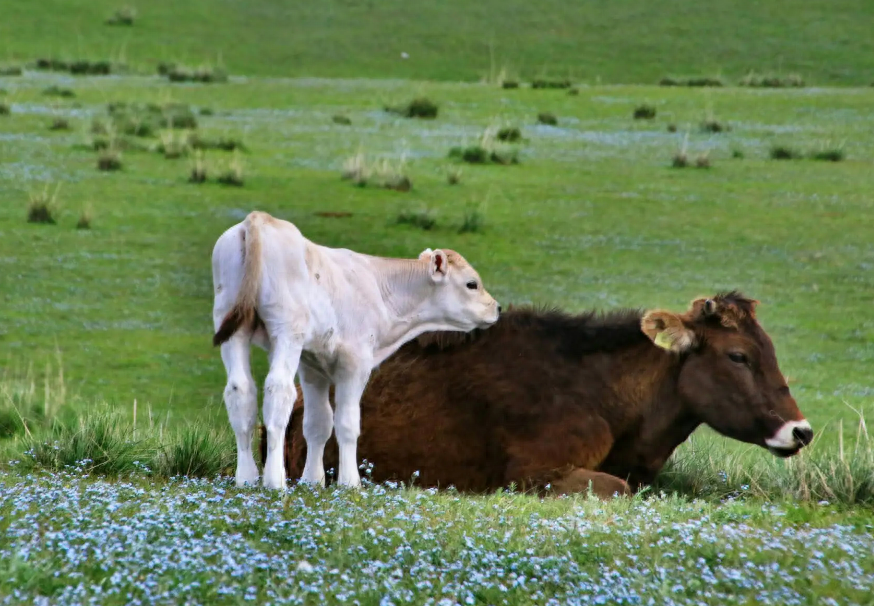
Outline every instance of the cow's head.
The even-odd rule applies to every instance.
[[[459,253],[448,249],[426,250],[419,255],[419,260],[428,263],[428,271],[435,290],[433,302],[441,320],[458,329],[464,331],[487,327],[496,322],[500,312],[500,307],[497,302],[486,290],[478,273]]]
[[[688,312],[682,315],[660,310],[647,312],[642,319],[642,331],[658,346],[683,357],[678,380],[678,392],[683,401],[699,419],[726,436],[762,446],[781,457],[792,456],[811,441],[813,434],[810,424],[801,413],[779,368],[773,344],[754,316],[757,302],[735,292],[694,300]]]

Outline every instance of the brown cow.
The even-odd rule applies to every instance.
[[[702,423],[731,438],[762,446],[779,456],[791,456],[812,440],[813,432],[796,405],[777,362],[773,344],[754,316],[757,302],[732,292],[693,301],[687,313],[620,311],[599,315],[516,309],[507,311],[491,329],[469,333],[431,333],[407,344],[382,364],[371,380],[362,399],[362,426],[359,454],[373,464],[372,480],[408,481],[418,471],[417,486],[453,486],[462,491],[491,491],[515,483],[517,487],[566,493],[591,489],[602,497],[650,484],[673,451]],[[285,462],[289,478],[300,478],[307,447],[302,434],[302,403],[298,398],[288,429]],[[337,466],[334,439],[325,454],[327,467]]]

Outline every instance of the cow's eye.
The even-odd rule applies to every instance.
[[[728,355],[731,360],[736,363],[741,364],[747,364],[748,360],[747,356],[740,352],[732,352],[728,354]]]
[[[471,290],[476,290],[478,286],[477,282],[473,280],[467,282],[466,287]]]

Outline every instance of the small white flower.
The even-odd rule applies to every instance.
[[[308,562],[302,559],[297,565],[297,570],[305,573],[309,573],[313,571],[314,567]]]
[[[409,58],[409,54],[406,52],[401,52],[401,58],[403,59],[407,59]]]

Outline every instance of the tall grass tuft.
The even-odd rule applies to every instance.
[[[776,75],[778,74],[758,74],[751,72],[739,81],[739,85],[744,87],[763,88],[798,88],[806,86],[804,80],[800,75],[796,74]]]
[[[91,229],[93,218],[93,213],[90,205],[84,206],[77,222],[76,227],[79,230],[87,230]]]
[[[414,118],[433,119],[437,117],[439,109],[436,103],[425,97],[417,97],[406,103],[393,106],[387,106],[384,108],[386,112],[392,113],[409,118]]]
[[[118,475],[135,471],[155,455],[144,445],[134,440],[132,426],[123,413],[117,409],[104,405],[82,414],[72,423],[56,421],[45,435],[33,435],[26,440],[26,451],[22,463],[25,467],[30,466],[56,471],[76,469],[110,475]]]
[[[654,105],[646,104],[642,104],[634,109],[633,116],[635,120],[645,119],[650,120],[655,118],[657,111]]]
[[[7,368],[0,377],[0,439],[31,435],[47,428],[55,418],[60,416],[66,400],[66,386],[59,353],[57,370],[53,369],[51,363],[47,363],[43,376],[42,385],[38,385],[32,366],[23,372],[14,372]]]
[[[538,115],[538,123],[551,126],[557,126],[558,122],[557,118],[554,113],[548,112],[540,112]]]
[[[61,185],[59,182],[53,194],[49,194],[48,184],[47,183],[42,192],[30,193],[27,211],[27,221],[31,223],[48,224],[55,224],[56,220],[55,216],[59,208],[58,199],[58,195]]]
[[[242,187],[244,184],[244,171],[242,161],[239,153],[235,151],[232,158],[228,163],[227,168],[217,179],[218,183],[230,186]]]
[[[479,205],[475,204],[469,204],[464,211],[462,222],[458,230],[459,233],[476,233],[482,231],[485,225],[485,217]]]
[[[433,212],[426,207],[416,210],[408,209],[404,209],[399,212],[395,220],[396,224],[410,225],[426,231],[429,231],[435,227],[437,222]]]
[[[126,6],[117,10],[114,15],[109,18],[105,21],[105,25],[113,25],[132,26],[137,16],[137,12],[135,8],[131,6]]]
[[[799,151],[789,146],[781,144],[776,144],[771,147],[769,154],[771,159],[780,160],[791,160],[803,158],[803,154]]]
[[[696,498],[719,498],[744,496],[778,500],[789,499],[806,502],[826,502],[847,505],[874,505],[874,444],[869,437],[864,417],[860,414],[852,448],[844,448],[843,422],[839,426],[838,447],[831,447],[815,442],[793,457],[781,459],[753,450],[743,451],[709,439],[692,439],[675,454],[662,471],[654,487],[658,491],[675,492]]]
[[[235,461],[235,451],[234,442],[227,430],[219,431],[202,424],[188,424],[173,432],[168,443],[159,447],[152,463],[151,470],[158,475],[170,477],[179,476],[202,477],[213,477],[222,473],[231,472]]]
[[[814,160],[824,161],[839,162],[845,160],[845,150],[841,147],[823,146],[821,149],[811,152],[809,157]]]

